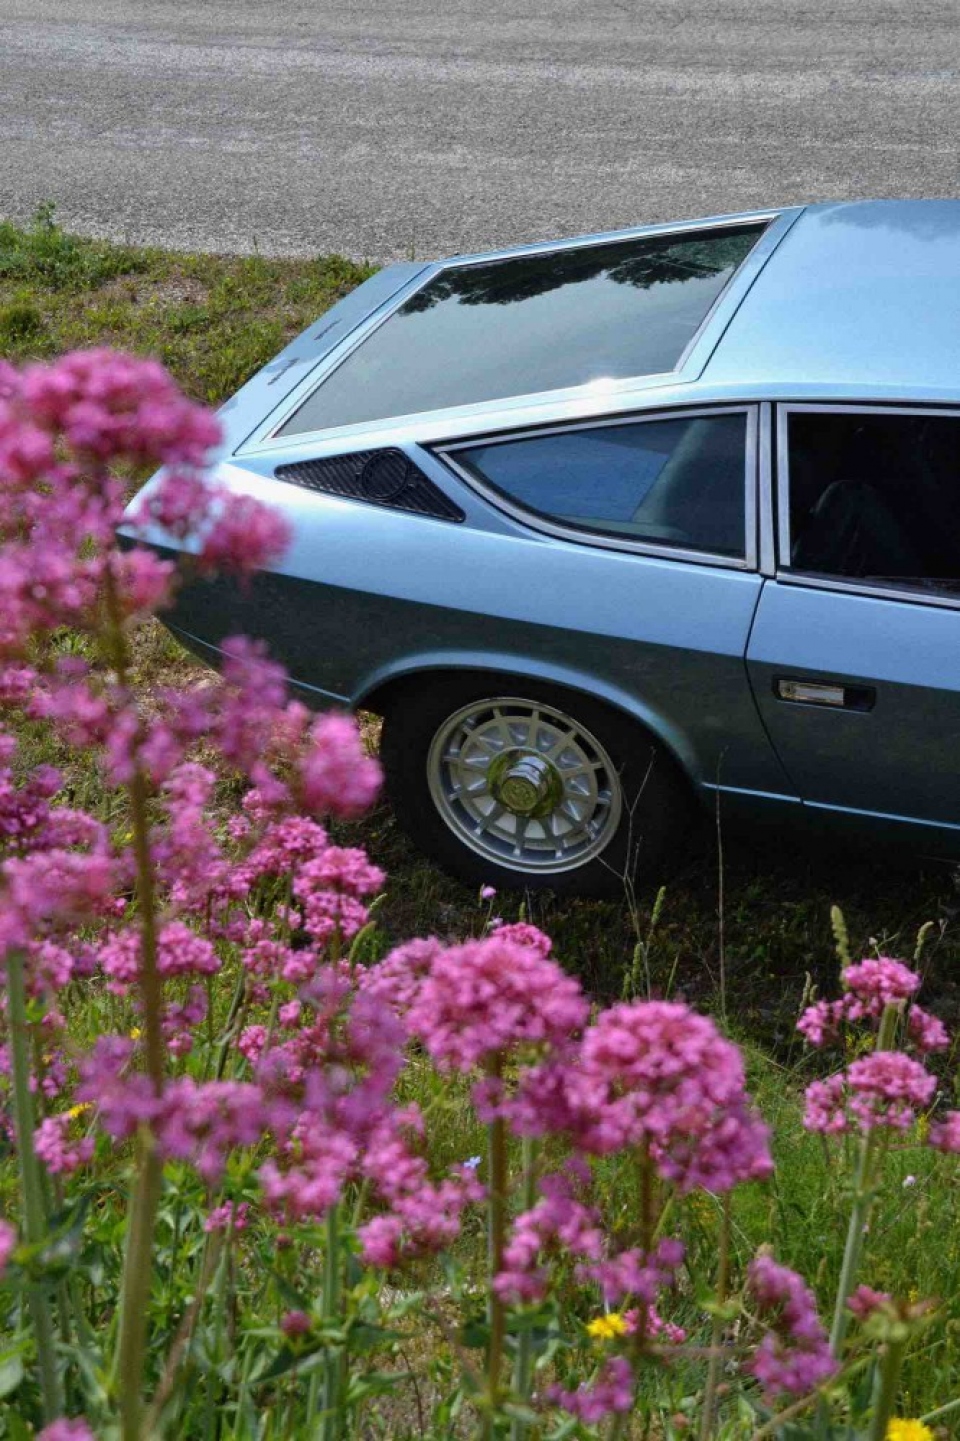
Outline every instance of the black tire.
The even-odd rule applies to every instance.
[[[436,678],[424,677],[394,693],[385,709],[380,749],[388,797],[399,825],[416,845],[446,870],[469,883],[516,890],[548,890],[558,894],[598,897],[622,895],[627,875],[644,885],[661,883],[668,863],[691,824],[696,812],[688,780],[672,757],[643,727],[611,708],[579,692],[516,677],[475,673]],[[611,814],[598,827],[600,848],[577,863],[575,853],[564,859],[564,869],[551,869],[552,861],[514,867],[509,856],[492,856],[487,836],[466,842],[457,817],[458,800],[435,799],[430,782],[431,764],[435,779],[445,774],[438,749],[431,763],[432,745],[465,707],[499,699],[545,707],[569,719],[611,762],[619,789],[619,822]],[[514,824],[512,809],[505,812],[507,825]],[[482,854],[471,847],[477,843],[488,849]]]

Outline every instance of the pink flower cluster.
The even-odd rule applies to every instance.
[[[879,1051],[859,1059],[844,1071],[826,1080],[811,1083],[805,1094],[804,1124],[808,1130],[834,1134],[846,1132],[853,1122],[864,1132],[880,1127],[908,1129],[931,1101],[936,1088],[936,1079],[917,1061],[901,1052]]]
[[[411,940],[395,948],[381,961],[359,977],[359,988],[366,993],[376,997],[403,1018],[416,999],[422,984],[429,975],[434,962],[444,950],[441,942],[433,937]]]
[[[519,1124],[536,1130],[538,1108],[545,1128],[572,1133],[581,1149],[602,1153],[638,1145],[646,1148],[661,1174],[684,1192],[698,1186],[720,1192],[748,1180],[765,1178],[772,1171],[767,1129],[749,1107],[742,1060],[738,1049],[719,1034],[713,1022],[677,1002],[648,1001],[618,1004],[603,1012],[585,1032],[573,1066],[566,1059],[532,1072],[521,1085],[518,1101]]]
[[[231,1231],[235,1233],[241,1233],[249,1227],[249,1204],[244,1202],[238,1204],[228,1201],[210,1211],[204,1225],[204,1230],[209,1233],[223,1231]]]
[[[5,1273],[10,1259],[18,1244],[18,1237],[16,1228],[4,1220],[0,1220],[0,1278]]]
[[[546,1295],[551,1273],[543,1263],[552,1252],[599,1261],[604,1251],[604,1237],[598,1212],[579,1201],[575,1195],[577,1175],[561,1173],[543,1177],[540,1182],[541,1198],[533,1208],[517,1215],[503,1253],[503,1268],[494,1280],[495,1289],[504,1300],[516,1303],[540,1300]]]
[[[440,1069],[468,1072],[492,1057],[509,1055],[526,1046],[540,1047],[564,1043],[585,1023],[589,1009],[578,982],[536,948],[505,938],[497,931],[490,937],[441,950],[434,958],[406,1015],[406,1027],[421,1041]]]
[[[933,1148],[947,1153],[960,1154],[960,1111],[954,1110],[947,1112],[930,1126],[929,1143]]]
[[[846,993],[835,1001],[819,1001],[806,1009],[796,1026],[811,1045],[818,1047],[836,1042],[843,1024],[867,1021],[878,1022],[886,1007],[910,1008],[907,1017],[907,1031],[909,1039],[921,1054],[944,1049],[949,1045],[949,1036],[941,1021],[911,1002],[922,984],[920,976],[900,961],[887,957],[867,959],[845,968],[841,977]]]
[[[583,1383],[575,1390],[571,1391],[559,1386],[551,1386],[547,1394],[554,1403],[586,1425],[596,1425],[608,1416],[628,1413],[633,1407],[635,1384],[632,1369],[626,1357],[614,1356],[605,1362],[597,1376],[590,1382]]]
[[[120,462],[195,471],[219,439],[219,427],[208,411],[185,400],[165,370],[154,362],[97,350],[69,355],[49,366],[32,365],[19,374],[3,363],[0,377],[0,530],[7,538],[0,567],[0,648],[11,658],[27,659],[30,636],[67,624],[92,624],[100,586],[109,579],[124,614],[155,608],[166,600],[173,567],[148,550],[121,555],[113,550],[113,536],[124,512],[124,486],[112,469]]]
[[[387,1267],[440,1248],[456,1238],[463,1208],[484,1194],[471,1168],[457,1168],[435,1183],[422,1150],[423,1119],[416,1107],[399,1107],[392,1092],[403,1061],[404,1031],[396,1015],[369,992],[354,990],[348,973],[327,968],[301,987],[302,1000],[280,1008],[279,1024],[293,1028],[270,1045],[262,1028],[248,1028],[241,1045],[252,1061],[263,1113],[269,1115],[275,1153],[260,1168],[260,1183],[269,1209],[293,1221],[323,1217],[349,1182],[366,1183],[379,1212],[359,1229],[363,1255],[370,1264]]]
[[[135,1042],[126,1038],[104,1035],[79,1063],[81,1081],[75,1093],[80,1101],[94,1108],[101,1127],[116,1140],[126,1140],[143,1124],[152,1127],[158,1151],[163,1158],[192,1162],[205,1181],[218,1182],[232,1152],[259,1144],[272,1117],[259,1086],[233,1080],[197,1081],[187,1075],[170,1081],[159,1093],[146,1073],[133,1068]]]
[[[798,1274],[775,1261],[770,1255],[760,1253],[749,1266],[748,1289],[756,1304],[758,1313],[769,1327],[746,1368],[759,1380],[767,1397],[773,1399],[782,1395],[804,1395],[830,1378],[838,1368],[831,1354],[826,1333],[818,1317],[814,1296]]]
[[[899,1050],[874,1050],[831,1077],[811,1083],[805,1093],[804,1125],[809,1130],[826,1134],[840,1134],[856,1128],[865,1133],[877,1128],[907,1130],[933,1102],[937,1080],[917,1058]],[[889,1007],[906,1012],[905,1041],[921,1056],[947,1048],[951,1041],[943,1023],[914,1003],[922,978],[902,962],[886,957],[866,959],[842,971],[845,993],[838,1001],[819,1001],[805,1011],[797,1026],[810,1044],[820,1046],[837,1041],[842,1025],[859,1022],[876,1027]],[[930,1139],[933,1145],[944,1136],[944,1121],[932,1125]]]
[[[862,1322],[866,1320],[876,1311],[891,1302],[892,1298],[890,1293],[877,1291],[865,1284],[860,1284],[846,1300],[846,1306],[858,1321]]]
[[[663,1289],[673,1286],[685,1254],[683,1243],[674,1238],[667,1238],[660,1241],[652,1251],[645,1252],[638,1248],[630,1248],[600,1262],[584,1264],[579,1268],[582,1277],[597,1282],[601,1287],[605,1300],[610,1304],[618,1304],[628,1297],[638,1299],[646,1308],[654,1305]]]
[[[60,1418],[42,1429],[37,1435],[37,1441],[96,1441],[96,1437],[84,1420],[76,1419]]]
[[[628,1335],[642,1334],[647,1340],[655,1343],[662,1342],[671,1346],[682,1345],[687,1339],[687,1329],[663,1319],[654,1306],[649,1305],[643,1310],[632,1308],[622,1313]]]
[[[72,1140],[69,1135],[71,1127],[71,1117],[65,1113],[43,1119],[35,1134],[34,1139],[35,1151],[50,1173],[56,1175],[68,1175],[90,1161],[94,1152],[94,1139],[90,1137]]]

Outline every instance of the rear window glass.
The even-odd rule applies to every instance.
[[[330,374],[283,427],[281,433],[297,433],[614,379],[672,371],[713,304],[766,227],[761,222],[706,231],[674,233],[448,268],[413,295]]]
[[[527,510],[580,529],[638,541],[737,557],[744,555],[747,417],[743,411],[591,427],[461,449],[450,454],[461,466]]]

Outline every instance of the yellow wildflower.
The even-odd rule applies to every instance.
[[[129,1038],[135,1041],[139,1040],[141,1038],[142,1034],[141,1028],[135,1026],[129,1033]]]
[[[90,1109],[92,1103],[86,1102],[75,1104],[67,1110],[66,1115],[71,1119],[75,1119]]]
[[[627,1326],[622,1314],[612,1312],[595,1318],[587,1324],[588,1334],[593,1338],[599,1340],[611,1340],[626,1334]]]
[[[904,1419],[894,1419],[889,1422],[886,1434],[886,1441],[934,1441],[934,1432],[920,1420]]]

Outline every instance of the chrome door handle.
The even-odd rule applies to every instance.
[[[835,682],[815,681],[783,677],[777,677],[774,682],[774,692],[778,699],[790,703],[863,712],[871,710],[876,702],[876,692],[871,688]]]

